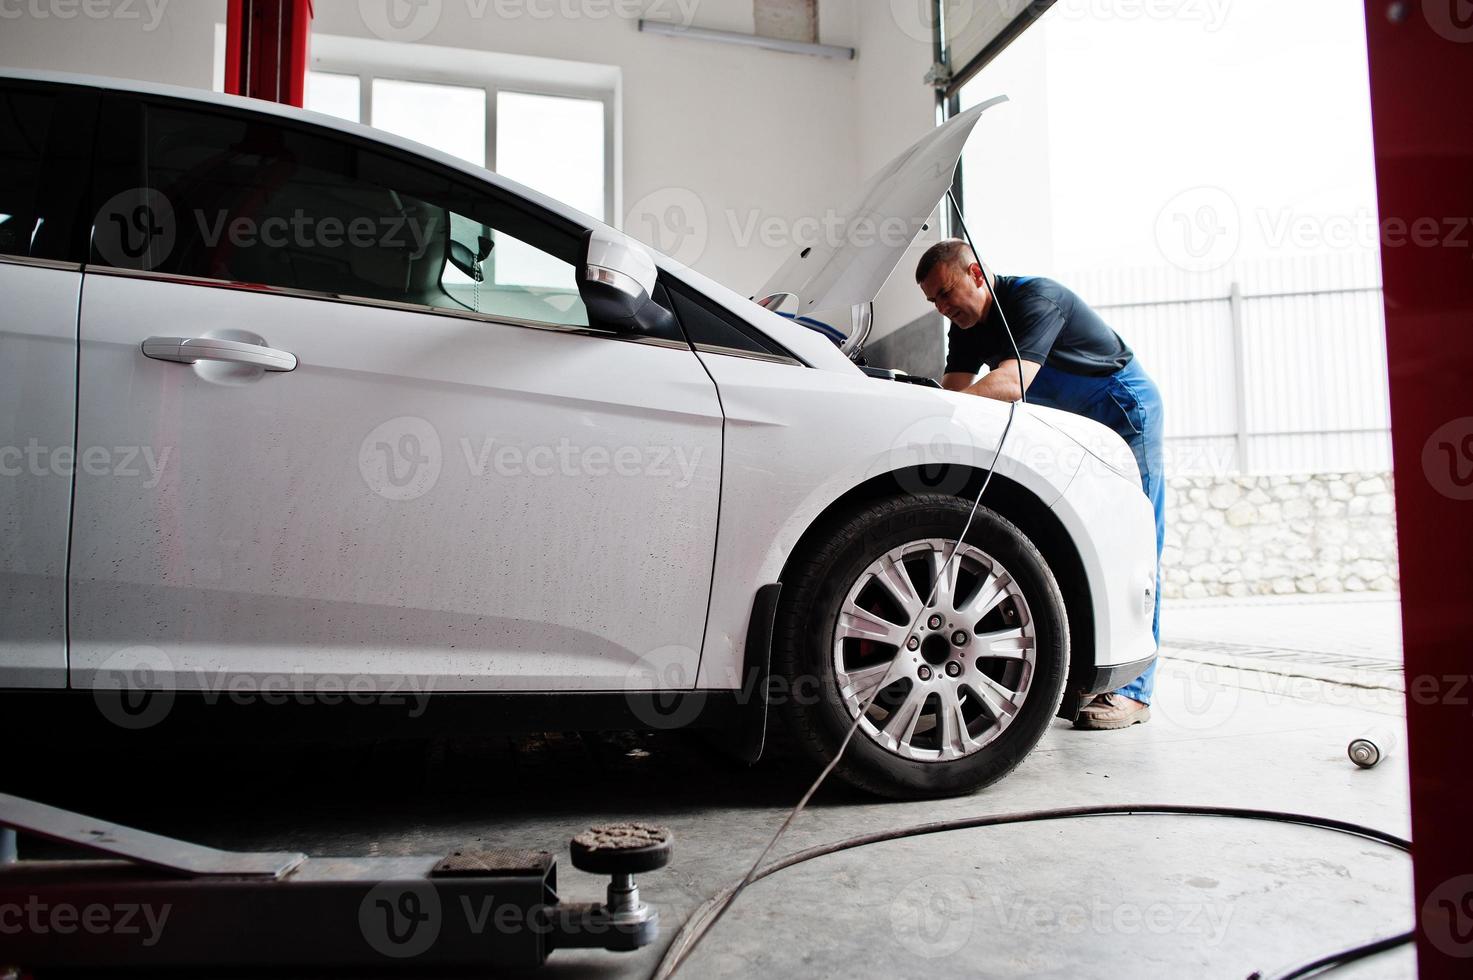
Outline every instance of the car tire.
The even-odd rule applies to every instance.
[[[1036,745],[1057,710],[1064,689],[1069,656],[1067,614],[1059,586],[1040,552],[1015,525],[985,507],[978,508],[958,556],[947,562],[972,508],[971,502],[946,495],[907,495],[863,503],[823,523],[789,563],[774,629],[773,670],[784,680],[780,707],[803,749],[822,765],[833,759],[877,683],[880,687],[834,773],[863,790],[893,798],[942,797],[972,792],[1011,772]],[[910,618],[901,602],[919,616],[914,634],[905,632]],[[939,589],[934,588],[938,566],[951,570]],[[988,613],[974,624],[966,619],[990,603]]]

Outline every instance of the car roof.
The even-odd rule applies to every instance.
[[[485,168],[439,150],[373,127],[317,112],[273,102],[181,86],[139,80],[43,70],[16,69],[0,66],[0,78],[93,88],[101,90],[162,96],[203,105],[239,109],[309,124],[391,147],[454,169],[520,197],[583,228],[604,228],[622,235],[619,230],[560,201]],[[757,305],[723,284],[646,245],[659,267],[709,296],[802,357],[807,363],[857,370],[828,340]]]

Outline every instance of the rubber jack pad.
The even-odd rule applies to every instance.
[[[666,865],[670,860],[673,835],[669,828],[638,822],[626,822],[595,826],[573,838],[570,845],[572,864],[581,871],[598,874],[631,874],[654,870]]]

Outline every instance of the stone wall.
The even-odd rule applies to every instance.
[[[1396,591],[1399,587],[1392,480],[1390,473],[1343,473],[1294,476],[1227,477],[1184,477],[1169,479],[1166,494],[1166,534],[1162,562],[1163,598],[1375,591]]]

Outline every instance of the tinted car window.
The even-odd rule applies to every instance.
[[[468,311],[522,320],[580,326],[589,320],[576,288],[575,269],[580,244],[577,233],[457,175],[348,137],[251,114],[142,103],[132,109],[140,153],[123,168],[133,168],[138,181],[99,213],[93,259],[116,266],[144,268],[173,274]],[[130,181],[114,176],[114,185],[126,187]]]
[[[54,97],[46,94],[0,89],[0,253],[26,256],[35,254],[33,243],[43,222],[42,209],[39,202],[45,155],[53,114]]]
[[[673,281],[667,281],[668,293],[672,299],[674,310],[691,343],[748,352],[791,357],[791,353],[759,331],[718,307],[708,299]]]

